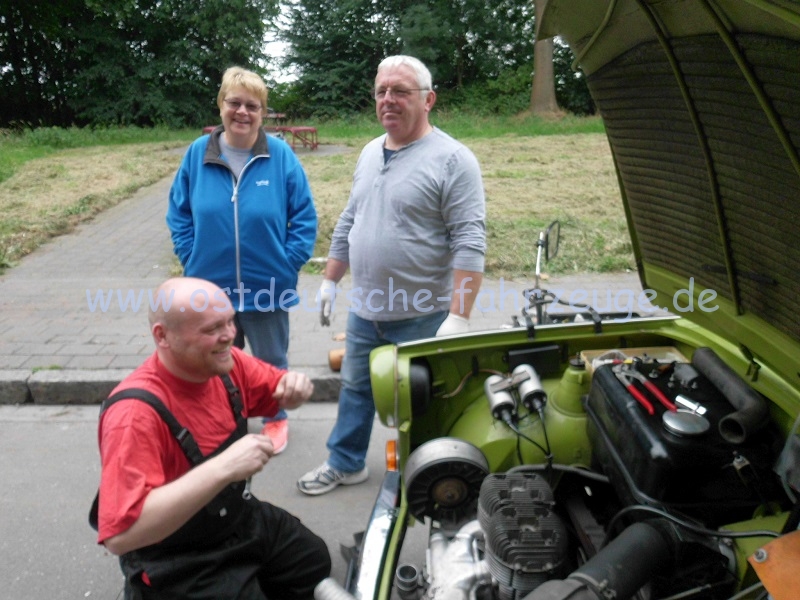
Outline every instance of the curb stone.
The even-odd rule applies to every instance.
[[[127,369],[95,370],[43,370],[35,372],[27,370],[0,370],[0,405],[19,405],[32,403],[38,405],[85,405],[100,404],[110,393],[133,370]],[[306,371],[315,387],[310,402],[337,402],[340,388],[340,378],[338,373],[332,373],[320,369],[316,372]]]
[[[26,382],[34,404],[100,404],[110,393],[119,382],[133,371],[128,369],[87,370],[72,369],[68,370],[44,370],[33,373]]]
[[[17,404],[25,404],[32,400],[27,381],[31,375],[31,371],[25,370],[0,370],[0,404],[10,405]]]

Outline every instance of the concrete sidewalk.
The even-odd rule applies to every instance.
[[[133,197],[97,216],[94,220],[38,249],[0,277],[0,404],[98,404],[116,384],[154,350],[147,324],[148,293],[169,276],[173,266],[172,245],[164,217],[171,177],[138,191]],[[322,277],[302,274],[298,286],[302,304],[291,314],[289,360],[291,368],[307,372],[315,382],[315,401],[336,400],[340,378],[328,366],[328,351],[345,346],[338,338],[345,328],[348,307],[346,301],[337,302],[330,329],[321,327],[314,301]],[[520,312],[523,292],[532,282],[485,281],[471,320],[471,330],[496,328],[511,322],[511,316]],[[610,276],[586,275],[552,279],[546,283],[550,289],[581,290],[597,297],[601,309],[623,291],[638,294],[642,289],[635,272]],[[347,276],[341,283],[343,299],[351,287]]]

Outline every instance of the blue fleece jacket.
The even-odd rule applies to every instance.
[[[284,309],[298,303],[296,288],[299,270],[312,255],[316,238],[317,218],[309,185],[301,164],[288,144],[261,131],[249,161],[237,181],[221,154],[219,139],[223,130],[220,125],[213,133],[201,137],[191,144],[173,181],[166,218],[171,234],[175,252],[184,268],[184,275],[211,280],[229,294],[236,311],[268,311]]]

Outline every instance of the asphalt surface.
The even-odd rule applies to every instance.
[[[65,236],[58,237],[0,276],[0,482],[0,597],[12,600],[45,600],[120,597],[121,578],[116,559],[97,545],[86,518],[100,476],[96,439],[97,406],[111,388],[153,351],[146,318],[147,293],[170,275],[174,265],[169,234],[164,219],[171,177],[148,187]],[[254,480],[253,493],[292,511],[328,542],[334,561],[334,577],[343,582],[345,567],[338,545],[351,543],[353,533],[363,529],[383,474],[383,446],[393,432],[377,424],[367,462],[372,474],[368,482],[312,499],[295,490],[295,480],[326,458],[325,441],[335,419],[339,377],[328,365],[329,351],[342,348],[348,304],[337,302],[330,329],[321,327],[314,301],[322,276],[301,274],[298,289],[302,304],[291,314],[290,368],[307,372],[316,383],[315,400],[290,415],[290,440],[287,452],[273,459]],[[576,276],[548,280],[547,287],[577,294],[606,311],[636,295],[642,290],[635,273],[606,276]],[[532,282],[486,280],[470,321],[473,331],[506,326],[522,306],[522,293]],[[347,276],[342,282],[342,298],[350,288]],[[144,300],[135,308],[140,293]]]
[[[5,600],[62,600],[89,599],[114,600],[121,597],[122,577],[117,558],[96,544],[96,534],[87,523],[88,512],[99,481],[99,462],[96,440],[97,406],[0,406],[0,595]],[[289,510],[327,542],[333,562],[332,576],[340,582],[345,581],[346,565],[339,548],[353,543],[353,534],[364,529],[384,473],[383,454],[385,443],[395,433],[376,422],[367,463],[371,476],[364,484],[337,488],[325,496],[311,497],[304,495],[295,488],[296,479],[326,458],[325,442],[335,419],[335,403],[310,403],[291,413],[289,445],[284,452],[270,461],[253,479],[252,490],[255,496]],[[251,429],[259,427],[256,420]]]

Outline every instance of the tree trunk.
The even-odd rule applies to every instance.
[[[541,20],[547,0],[534,0],[536,35],[534,49],[534,68],[530,106],[530,110],[534,115],[553,114],[559,111],[555,95],[553,56],[553,39],[540,40],[538,33]]]

